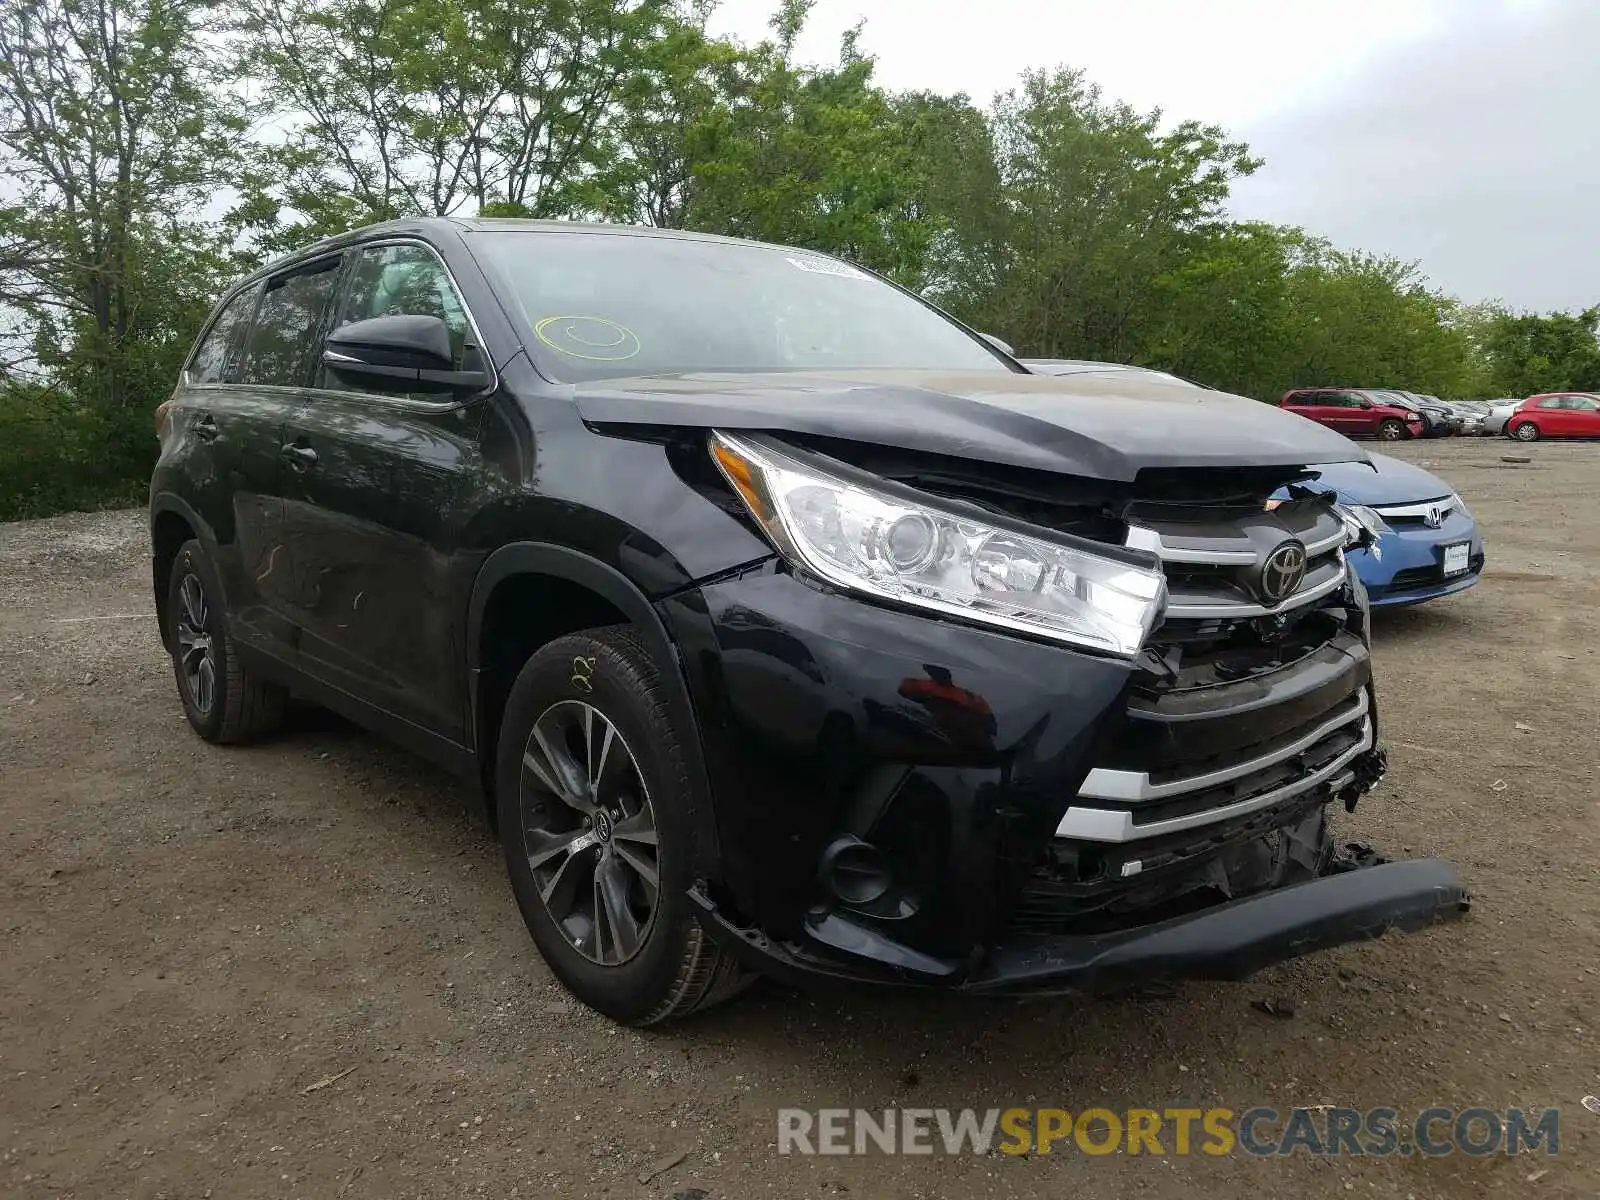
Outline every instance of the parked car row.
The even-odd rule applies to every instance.
[[[1279,401],[1280,406],[1352,437],[1370,437],[1391,441],[1417,437],[1504,435],[1530,442],[1545,437],[1600,438],[1600,394],[1583,392],[1546,393],[1522,399],[1450,402],[1393,389],[1343,388],[1317,388],[1289,390]]]
[[[1474,432],[1483,415],[1474,410],[1433,397],[1392,389],[1348,388],[1290,389],[1279,401],[1280,406],[1352,437],[1373,437],[1394,442],[1414,437],[1442,437]]]

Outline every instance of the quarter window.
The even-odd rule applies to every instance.
[[[188,382],[192,384],[211,384],[237,382],[241,333],[247,322],[257,294],[257,288],[251,287],[238,294],[223,307],[199,343],[187,371]]]
[[[308,350],[333,293],[337,279],[339,259],[333,259],[294,274],[269,281],[247,343],[242,379],[245,383],[295,386],[305,383]]]

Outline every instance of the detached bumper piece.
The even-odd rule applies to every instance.
[[[1239,980],[1276,963],[1348,942],[1373,939],[1393,930],[1412,932],[1464,915],[1470,903],[1466,889],[1452,869],[1441,860],[1424,858],[1351,870],[1203,910],[1196,914],[1133,931],[1078,939],[1067,937],[999,948],[964,985],[967,990],[981,992],[1090,992],[1131,983],[1174,979]]]
[[[1270,965],[1341,944],[1377,938],[1390,931],[1413,932],[1463,916],[1471,906],[1468,891],[1450,866],[1435,858],[1384,863],[1378,854],[1340,855],[1325,877],[1205,908],[1192,914],[1146,926],[1096,935],[1019,937],[967,962],[952,962],[918,954],[836,917],[820,917],[807,928],[818,942],[840,952],[826,955],[792,943],[779,943],[730,922],[699,889],[692,894],[707,930],[751,968],[798,983],[832,981],[936,988],[988,995],[1094,994],[1135,984],[1180,980],[1240,980]]]

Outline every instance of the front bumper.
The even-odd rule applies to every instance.
[[[1398,526],[1380,540],[1378,558],[1363,549],[1346,556],[1367,590],[1372,607],[1401,607],[1455,594],[1471,588],[1479,581],[1486,561],[1484,545],[1474,519],[1454,510],[1436,530],[1416,523]],[[1469,546],[1467,572],[1447,577],[1443,572],[1444,547],[1463,543]]]
[[[861,957],[855,963],[817,954],[801,944],[780,942],[730,920],[701,890],[694,894],[700,922],[715,939],[748,967],[799,984],[827,981],[929,987],[986,995],[1092,994],[1132,985],[1171,980],[1240,980],[1276,963],[1341,944],[1374,939],[1392,931],[1415,932],[1465,915],[1471,905],[1468,892],[1453,870],[1439,859],[1421,859],[1360,868],[1211,907],[1191,915],[1115,933],[1018,939],[965,962],[907,959],[889,962]]]
[[[1317,813],[1337,794],[1352,801],[1381,774],[1365,644],[1346,633],[1296,671],[1222,684],[1175,706],[1137,700],[1134,665],[870,604],[812,585],[772,564],[668,598],[658,607],[682,655],[712,790],[719,851],[694,889],[702,923],[751,965],[770,974],[999,991],[1077,989],[1117,976],[1180,974],[1224,977],[1322,946],[1428,924],[1458,912],[1465,892],[1443,864],[1395,864],[1364,884],[1337,877],[1188,911],[1165,892],[1224,853]],[[888,864],[889,890],[864,899],[844,897],[832,867],[864,844]],[[1163,791],[1199,760],[1210,790],[1167,798]],[[1187,819],[1202,805],[1229,815],[1210,824]],[[1117,816],[1117,827],[1070,819],[1085,812]],[[1147,794],[1114,798],[1132,780]]]

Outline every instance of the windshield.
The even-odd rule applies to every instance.
[[[913,297],[843,262],[804,251],[656,236],[528,230],[482,232],[471,235],[475,250],[498,271],[534,334],[529,349],[557,380],[570,381],[665,373],[867,369],[1010,370],[1005,360],[963,329]]]

